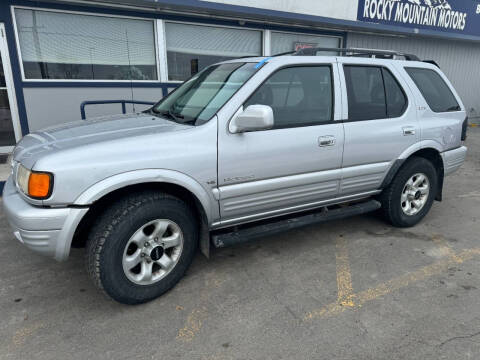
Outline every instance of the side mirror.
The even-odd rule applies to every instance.
[[[239,113],[234,116],[229,125],[229,131],[232,133],[239,133],[253,131],[270,129],[274,126],[274,122],[273,111],[271,107],[266,105],[249,105],[244,111]]]

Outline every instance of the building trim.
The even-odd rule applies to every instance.
[[[10,58],[10,63],[16,98],[17,103],[17,107],[21,130],[22,136],[24,136],[29,133],[29,128],[27,118],[25,102],[23,91],[23,87],[19,65],[18,53],[17,53],[14,27],[11,15],[9,9],[9,3],[0,3],[0,13],[5,15],[0,17],[0,22],[4,23],[5,32]]]
[[[285,26],[301,26],[305,28],[322,26],[333,31],[365,31],[381,33],[386,32],[406,35],[421,36],[472,41],[480,42],[480,37],[476,36],[425,29],[401,27],[403,26],[372,23],[355,20],[332,18],[322,16],[243,6],[196,0],[125,0],[112,3],[105,1],[95,4],[107,8],[133,8],[142,11],[154,11],[158,14],[178,14],[202,17],[233,20],[244,20],[248,22],[264,23],[273,21]],[[56,0],[56,3],[72,3],[78,6],[91,6],[93,1],[77,0]]]
[[[113,81],[91,82],[81,81],[83,82],[72,81],[66,82],[62,81],[37,82],[26,81],[22,83],[24,88],[53,88],[62,87],[67,88],[71,87],[78,88],[89,88],[93,87],[110,88],[156,88],[169,87],[171,88],[176,87],[182,83],[181,81],[173,82],[119,82]]]
[[[1,41],[2,54],[0,55],[0,59],[3,64],[4,65],[0,65],[3,69],[4,74],[5,90],[7,94],[8,100],[10,107],[10,115],[12,123],[15,140],[16,143],[22,138],[22,134],[19,115],[13,76],[9,51],[8,45],[8,41],[5,35],[5,27],[4,23],[0,23]],[[4,149],[13,149],[13,145],[7,145],[5,146],[0,146],[0,152],[4,152]]]

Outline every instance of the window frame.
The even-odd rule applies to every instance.
[[[354,67],[372,67],[379,68],[382,76],[382,80],[384,91],[385,101],[385,105],[387,117],[383,118],[368,119],[358,120],[352,120],[349,118],[343,120],[343,122],[374,121],[392,119],[396,119],[404,116],[408,109],[410,104],[410,100],[401,83],[395,75],[388,66],[379,64],[373,64],[351,63],[342,63],[343,78],[345,85],[345,92],[347,97],[347,101],[348,117],[350,117],[350,109],[348,103],[348,93],[347,80],[345,74],[344,68],[349,66]],[[406,100],[406,102],[402,112],[399,116],[393,117],[388,116],[388,110],[387,97],[384,77],[383,70],[387,70],[394,79],[402,92]]]
[[[431,111],[438,114],[446,113],[459,112],[463,111],[461,103],[455,94],[452,90],[450,84],[447,83],[441,73],[440,73],[434,69],[428,68],[426,67],[404,66],[404,69],[410,80],[413,82],[415,86],[418,90],[425,101],[426,104]],[[450,93],[457,103],[459,109],[457,110],[443,111],[436,111],[432,109],[425,96],[413,78],[407,70],[408,69],[425,70],[430,71],[438,75],[445,85]]]
[[[162,55],[164,59],[165,73],[165,81],[161,81],[167,83],[180,84],[187,80],[168,80],[168,68],[167,51],[166,36],[167,38],[166,24],[169,23],[187,25],[201,26],[210,27],[243,30],[256,31],[260,33],[261,47],[261,53],[258,57],[266,56],[267,49],[266,48],[265,29],[254,28],[228,25],[209,23],[204,23],[188,21],[182,21],[168,20],[158,19],[163,22],[163,34]]]
[[[332,103],[331,112],[331,119],[327,121],[319,123],[315,123],[304,125],[295,125],[278,128],[267,129],[261,130],[257,130],[254,132],[261,131],[273,131],[287,129],[304,127],[319,126],[331,124],[336,123],[342,123],[334,119],[335,115],[335,78],[333,70],[333,63],[303,63],[301,64],[290,64],[282,66],[276,69],[272,72],[256,87],[242,104],[241,107],[244,107],[245,105],[256,92],[259,88],[263,86],[270,78],[278,72],[282,70],[290,68],[307,67],[327,67],[330,69],[331,83],[331,99]]]
[[[60,82],[69,83],[106,83],[129,83],[133,82],[138,83],[157,83],[161,81],[160,70],[160,62],[158,48],[157,23],[156,19],[152,18],[107,14],[101,14],[83,11],[75,11],[28,6],[12,5],[11,8],[11,13],[14,30],[15,43],[17,48],[17,53],[21,75],[22,82],[49,82],[56,83]],[[21,52],[16,15],[15,13],[16,9],[59,13],[92,16],[105,18],[115,18],[148,21],[152,23],[153,25],[152,29],[154,38],[154,51],[155,57],[156,79],[148,80],[124,80],[102,79],[34,79],[26,78],[24,70],[23,59]]]

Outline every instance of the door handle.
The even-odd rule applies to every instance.
[[[406,126],[408,127],[404,127],[402,128],[403,132],[403,135],[406,136],[415,135],[415,129],[414,127]]]
[[[329,135],[327,136],[322,136],[318,138],[318,144],[320,147],[333,146],[335,145],[336,141],[334,136]]]

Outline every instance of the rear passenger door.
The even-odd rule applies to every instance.
[[[409,147],[417,142],[419,135],[419,128],[416,113],[415,105],[411,99],[410,91],[394,67],[389,66],[379,63],[375,65],[371,64],[372,59],[357,59],[355,63],[344,59],[339,59],[340,76],[344,80],[342,89],[344,101],[344,124],[345,138],[340,195],[345,195],[370,191],[378,189],[383,179],[395,160]]]

